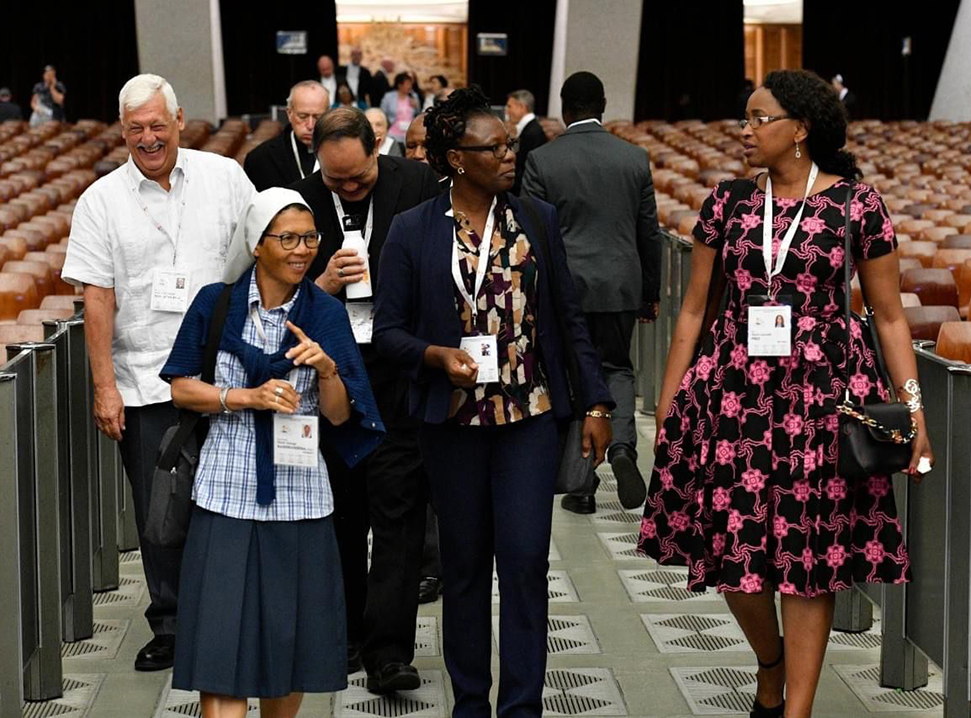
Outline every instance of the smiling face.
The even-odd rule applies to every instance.
[[[359,138],[345,137],[323,142],[318,149],[318,155],[323,183],[330,190],[346,201],[351,202],[362,200],[369,194],[377,181],[379,172],[377,160],[378,144],[375,145],[375,152],[369,156],[364,150],[363,143]]]
[[[264,236],[254,251],[258,272],[263,276],[283,286],[292,286],[300,283],[317,253],[317,248],[308,249],[303,239],[294,249],[284,249],[280,240],[275,237]],[[291,208],[278,213],[265,234],[283,235],[289,233],[304,235],[316,231],[313,215],[308,211]]]
[[[121,119],[126,144],[134,162],[145,177],[166,186],[170,172],[175,165],[178,155],[180,133],[184,126],[183,112],[180,107],[173,118],[167,109],[164,96],[158,92],[151,99],[140,107],[130,110],[126,108]]]
[[[746,160],[751,167],[776,167],[780,161],[785,160],[794,155],[796,142],[800,143],[804,157],[807,153],[804,142],[809,133],[801,120],[791,119],[769,90],[759,87],[749,98],[746,108],[746,117],[750,123],[742,130],[742,141]],[[752,118],[763,117],[784,118],[768,122],[756,128],[751,125]]]
[[[491,146],[509,143],[510,139],[505,127],[499,119],[493,116],[477,115],[470,119],[467,123],[465,132],[456,149],[449,150],[448,159],[453,168],[463,167],[466,173],[455,176],[455,182],[466,181],[492,194],[510,190],[515,180],[515,164],[516,154],[507,147],[501,159],[496,157],[492,151],[462,150],[462,146]]]

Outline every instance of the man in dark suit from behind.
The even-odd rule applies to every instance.
[[[527,158],[530,152],[546,143],[547,137],[534,113],[535,105],[535,97],[529,90],[518,90],[507,95],[507,102],[505,107],[506,119],[516,125],[516,136],[520,142],[516,155],[516,179],[511,191],[516,195],[520,195]]]
[[[612,416],[613,440],[607,456],[617,480],[619,498],[627,509],[643,503],[647,489],[636,464],[635,391],[633,367],[630,356],[633,331],[638,320],[651,321],[656,315],[659,292],[661,240],[648,153],[612,135],[601,124],[606,102],[602,81],[590,72],[578,72],[568,78],[561,89],[562,111],[567,130],[563,135],[528,155],[522,194],[545,200],[556,206],[568,262],[616,407]],[[594,473],[588,479],[589,491],[563,496],[562,507],[577,513],[593,513],[596,509],[594,496],[599,481]]]
[[[363,52],[360,47],[356,46],[351,49],[350,57],[351,61],[347,66],[339,66],[337,73],[338,87],[341,82],[346,82],[358,100],[363,100],[367,106],[372,106],[376,103],[371,97],[371,89],[372,77],[370,71],[361,65],[363,58]],[[336,102],[336,97],[331,99]]]
[[[7,88],[3,86],[0,90],[0,122],[11,120],[23,120],[23,115],[22,108],[12,101],[12,92]]]
[[[418,422],[407,413],[408,381],[392,363],[378,356],[368,338],[356,333],[377,404],[387,429],[385,440],[374,453],[350,470],[330,447],[322,446],[334,494],[335,528],[341,553],[348,621],[348,671],[366,669],[368,689],[378,693],[415,689],[422,685],[413,661],[428,486],[418,446]],[[371,286],[376,289],[381,252],[394,216],[440,194],[437,175],[427,165],[403,158],[379,155],[374,132],[363,111],[341,107],[330,111],[315,126],[314,145],[321,170],[293,185],[314,212],[316,226],[322,236],[318,251],[307,274],[319,287],[347,304],[349,313],[368,317],[373,299],[347,300],[347,288],[364,278],[364,260],[352,249],[343,249],[344,228],[361,228],[367,251]],[[373,535],[371,567],[367,568],[367,537],[369,525]]]
[[[318,81],[309,80],[297,83],[291,90],[287,99],[287,115],[290,126],[285,131],[261,144],[248,153],[244,162],[244,170],[259,192],[272,187],[286,187],[316,171],[316,159],[312,146],[313,132],[316,121],[330,108],[330,96]]]

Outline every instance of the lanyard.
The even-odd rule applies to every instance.
[[[188,176],[186,169],[188,163],[187,159],[183,157],[182,181],[180,187],[180,195],[178,219],[174,238],[167,230],[151,213],[139,193],[138,188],[134,182],[130,182],[129,185],[136,202],[142,210],[145,215],[158,231],[169,239],[174,244],[173,266],[177,265],[179,242],[185,209],[187,192]]]
[[[817,164],[813,163],[808,179],[804,198],[796,216],[786,232],[781,242],[774,267],[772,265],[773,223],[773,200],[771,178],[767,175],[766,179],[762,253],[767,275],[770,294],[773,278],[780,273],[783,267],[797,228],[800,223],[810,191],[818,176],[819,170]]]
[[[267,350],[267,343],[268,339],[260,316],[258,306],[253,306],[250,311],[250,315],[257,333],[263,342],[264,353],[269,353]],[[298,367],[294,367],[289,374],[288,379],[289,383],[295,388],[298,371]]]
[[[302,167],[302,164],[297,145],[294,132],[291,132],[291,144],[294,156],[301,178],[302,179],[306,177],[305,173]],[[312,172],[316,172],[319,168],[319,160],[315,158],[314,166]]]
[[[365,246],[369,247],[373,226],[373,211],[374,201],[372,196],[369,202],[368,211],[365,227],[363,233],[363,238],[365,242]],[[346,215],[341,202],[340,198],[337,193],[332,192],[332,196],[338,220],[338,226],[343,236],[344,230],[344,219]]]
[[[498,199],[494,198],[488,214],[483,235],[478,248],[478,261],[473,294],[469,294],[461,274],[459,259],[459,244],[458,227],[454,231],[454,240],[452,248],[452,273],[455,284],[460,294],[470,307],[473,319],[473,329],[476,323],[478,310],[476,300],[483,285],[489,262],[495,215],[495,210]],[[485,252],[483,257],[483,247]]]

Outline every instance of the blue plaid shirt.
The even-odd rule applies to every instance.
[[[318,467],[314,469],[275,465],[275,501],[263,507],[256,502],[257,477],[254,416],[251,410],[230,413],[210,415],[210,429],[201,453],[193,490],[193,499],[201,508],[234,518],[267,521],[290,521],[321,518],[333,513],[333,496],[324,459],[318,452]],[[249,287],[248,304],[250,311],[256,306],[267,339],[265,347],[249,312],[244,324],[242,340],[271,354],[278,349],[285,334],[287,317],[297,298],[300,289],[287,304],[268,311],[263,308],[254,273]],[[297,369],[295,387],[300,396],[299,415],[320,415],[317,374],[315,368],[303,366]],[[233,354],[219,350],[215,371],[215,384],[220,387],[247,388],[247,376],[241,361]]]

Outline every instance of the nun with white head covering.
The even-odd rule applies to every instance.
[[[331,692],[346,688],[346,618],[339,556],[333,526],[333,496],[319,442],[328,442],[351,467],[378,446],[384,431],[344,306],[305,277],[320,240],[310,208],[296,191],[274,187],[256,195],[240,217],[221,283],[204,287],[190,306],[161,376],[171,383],[175,406],[209,415],[209,430],[200,453],[193,489],[194,508],[182,562],[173,688],[200,691],[203,717],[245,716],[247,697],[260,697],[265,715],[295,716],[305,692]],[[210,324],[218,305],[226,306],[213,384],[200,380]]]

